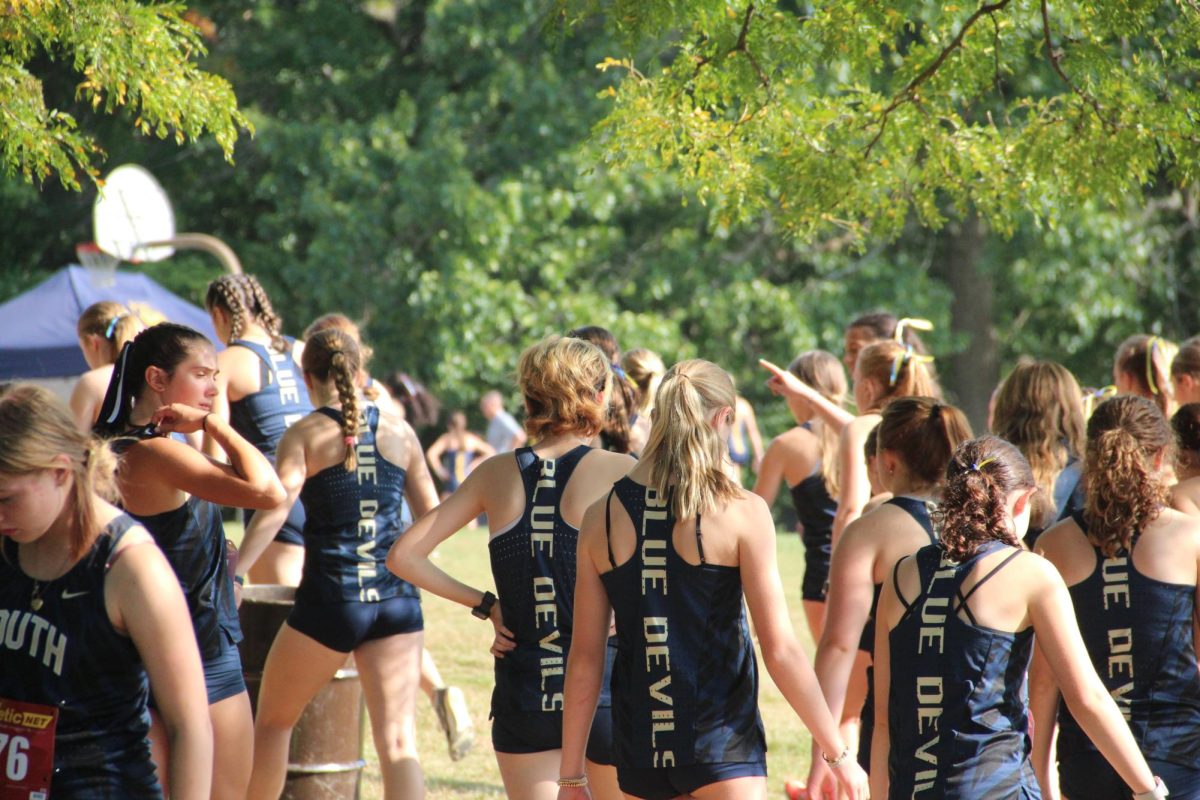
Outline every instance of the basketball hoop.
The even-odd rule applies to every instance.
[[[102,250],[95,242],[89,242],[76,245],[76,253],[79,263],[89,272],[93,285],[99,288],[106,288],[115,285],[115,271],[120,259]]]

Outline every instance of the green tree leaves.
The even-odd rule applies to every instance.
[[[181,3],[145,4],[128,0],[13,0],[0,9],[0,168],[7,174],[18,174],[31,183],[55,176],[65,188],[80,189],[80,174],[97,178],[97,165],[103,155],[92,134],[80,126],[75,115],[57,106],[81,100],[89,110],[111,114],[123,110],[131,116],[134,129],[146,135],[172,139],[178,144],[210,134],[229,159],[240,130],[248,129],[228,81],[198,69],[194,60],[205,53],[200,31],[184,17]],[[58,97],[48,102],[38,70],[47,60],[66,64],[77,78],[73,97]]]

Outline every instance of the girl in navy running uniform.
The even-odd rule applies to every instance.
[[[220,511],[220,505],[267,510],[281,503],[285,494],[267,458],[211,410],[217,396],[217,358],[212,345],[205,336],[185,326],[163,323],[144,330],[121,354],[96,428],[105,436],[113,437],[121,459],[118,483],[124,508],[147,528],[165,554],[183,587],[204,666],[214,738],[214,798],[244,797],[252,759],[253,725],[237,647],[241,634]],[[214,440],[230,459],[228,464],[215,461],[168,434],[199,432]],[[150,730],[157,753],[168,744],[157,724]]]
[[[838,490],[837,467],[838,433],[818,417],[808,403],[796,396],[787,396],[786,401],[797,426],[770,441],[761,464],[754,492],[764,498],[769,506],[773,505],[781,479],[788,485],[802,530],[801,534],[805,549],[805,567],[801,595],[809,630],[814,640],[819,640],[823,629],[826,589],[832,546],[832,524],[836,515]],[[847,392],[845,373],[837,357],[824,351],[816,350],[800,354],[787,369],[835,405],[842,408]]]
[[[580,536],[576,588],[576,643],[569,654],[559,798],[586,798],[585,750],[605,667],[605,644],[611,615],[615,612],[618,646],[612,681],[615,752],[621,789],[628,795],[655,800],[689,796],[704,798],[763,797],[766,789],[765,738],[757,706],[757,666],[743,603],[748,604],[769,673],[831,761],[843,787],[857,800],[865,797],[866,777],[845,746],[791,626],[776,564],[773,521],[763,499],[736,486],[722,467],[737,394],[727,374],[709,361],[683,361],[667,372],[658,392],[649,443],[637,467],[587,511]]]
[[[133,339],[144,327],[140,319],[123,305],[112,301],[101,301],[90,306],[82,313],[77,323],[77,334],[80,346],[89,370],[80,377],[72,391],[69,406],[81,431],[90,432],[96,421],[112,373],[113,365],[125,344]]]
[[[1171,463],[1172,431],[1152,401],[1127,394],[1101,403],[1089,421],[1085,473],[1086,507],[1044,534],[1037,548],[1058,570],[1069,587],[1080,629],[1094,667],[1121,709],[1143,754],[1179,800],[1200,799],[1200,678],[1195,637],[1197,576],[1200,571],[1200,520],[1165,506],[1169,492],[1163,469]],[[1057,717],[1057,774],[1063,796],[1076,800],[1126,800],[1129,791],[1088,740],[1071,709],[1061,709]],[[1043,783],[1053,783],[1053,744],[1057,691],[1047,670],[1034,670],[1035,728]]]
[[[475,616],[492,621],[496,634],[493,646],[496,687],[492,697],[493,743],[507,795],[518,800],[554,798],[562,744],[563,672],[572,641],[577,535],[584,511],[635,463],[627,456],[589,447],[603,423],[612,377],[608,358],[592,344],[572,337],[549,337],[525,350],[516,370],[526,409],[525,428],[534,445],[494,456],[475,469],[449,499],[417,522],[394,547],[387,563],[394,572],[424,589],[473,609]],[[428,556],[439,543],[469,524],[480,512],[486,512],[490,531],[488,547],[499,598],[464,584],[441,570]],[[598,727],[589,760],[602,798],[620,797],[612,762],[610,733]],[[606,707],[598,725],[608,718]]]
[[[900,560],[891,568],[880,599],[876,627],[875,684],[878,709],[873,745],[871,795],[878,800],[908,800],[925,797],[946,800],[1032,800],[1042,797],[1030,759],[1029,718],[1024,686],[1035,634],[1039,647],[1077,718],[1139,800],[1164,796],[1114,702],[1093,669],[1076,624],[1069,593],[1053,565],[1021,548],[1037,486],[1029,465],[1014,445],[991,435],[963,443],[946,468],[946,486],[935,517],[941,539]]]
[[[308,338],[303,356],[303,377],[318,408],[284,433],[279,446],[277,468],[291,503],[301,498],[306,504],[304,571],[292,613],[276,637],[265,664],[255,720],[255,762],[248,797],[278,798],[284,785],[291,732],[307,704],[344,664],[353,651],[362,682],[387,798],[417,798],[423,794],[423,778],[416,751],[415,700],[419,681],[424,619],[416,589],[388,573],[383,561],[390,546],[401,534],[401,497],[407,495],[416,514],[423,514],[436,503],[436,495],[418,439],[406,422],[365,402],[357,389],[362,360],[356,340],[339,329],[326,329]],[[246,534],[239,571],[250,568],[287,516],[287,503],[274,511],[257,515]]]
[[[0,785],[17,791],[11,797],[36,797],[47,785],[52,798],[162,798],[146,739],[148,731],[146,676],[150,677],[157,707],[171,740],[171,795],[178,800],[208,798],[212,769],[212,736],[208,721],[201,666],[182,593],[171,568],[146,531],[100,496],[112,488],[113,460],[106,447],[79,431],[64,407],[45,388],[18,384],[0,394],[0,664],[0,759],[7,767]],[[38,747],[38,735],[50,737],[54,758]],[[52,719],[22,730],[19,718]]]
[[[281,333],[281,321],[257,279],[250,275],[225,275],[210,283],[205,302],[218,336],[227,346],[218,356],[218,395],[213,404],[213,413],[229,421],[233,428],[273,461],[280,437],[288,427],[313,409],[300,375],[299,365],[303,344]],[[297,502],[266,553],[259,559],[249,577],[253,582],[294,586],[299,582],[304,555],[301,532],[304,522],[304,506]],[[250,509],[243,520],[249,526],[254,514]],[[208,452],[216,454],[218,450],[210,438]]]
[[[970,425],[960,410],[931,398],[907,397],[891,401],[884,409],[878,429],[876,470],[892,498],[851,524],[832,555],[826,625],[815,656],[815,669],[831,708],[839,714],[857,697],[853,690],[858,667],[864,655],[869,665],[874,650],[876,613],[881,589],[895,561],[936,540],[929,511],[939,496],[946,465],[957,446],[971,436]],[[870,769],[872,731],[882,707],[875,703],[868,666],[857,755],[864,768]],[[817,795],[830,782],[827,769],[814,754],[807,786]]]
[[[1082,392],[1075,378],[1065,367],[1050,361],[1021,360],[995,392],[990,428],[993,433],[1017,446],[1030,464],[1038,483],[1039,491],[1034,495],[1031,521],[1025,541],[1031,549],[1041,533],[1074,508],[1072,496],[1082,503],[1080,480],[1085,437]]]

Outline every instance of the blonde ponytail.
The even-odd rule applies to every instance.
[[[676,519],[690,518],[710,511],[739,494],[739,489],[723,470],[727,446],[710,420],[712,414],[723,408],[733,408],[736,401],[734,386],[726,373],[712,362],[696,359],[681,362],[667,371],[656,394],[652,426],[643,456],[652,462],[651,481],[658,490],[669,495],[671,512]]]

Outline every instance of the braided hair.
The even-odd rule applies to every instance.
[[[346,471],[354,471],[357,466],[356,445],[360,427],[360,416],[357,380],[361,367],[361,355],[359,346],[353,337],[339,329],[329,328],[316,333],[307,339],[302,356],[303,370],[321,383],[332,379],[342,406],[342,425],[346,450],[344,464]]]
[[[281,333],[282,323],[260,283],[253,275],[223,275],[209,284],[204,306],[211,312],[215,308],[220,308],[230,315],[230,340],[239,339],[247,325],[253,322],[261,325],[270,337],[272,347],[279,352],[288,352],[289,346]]]

